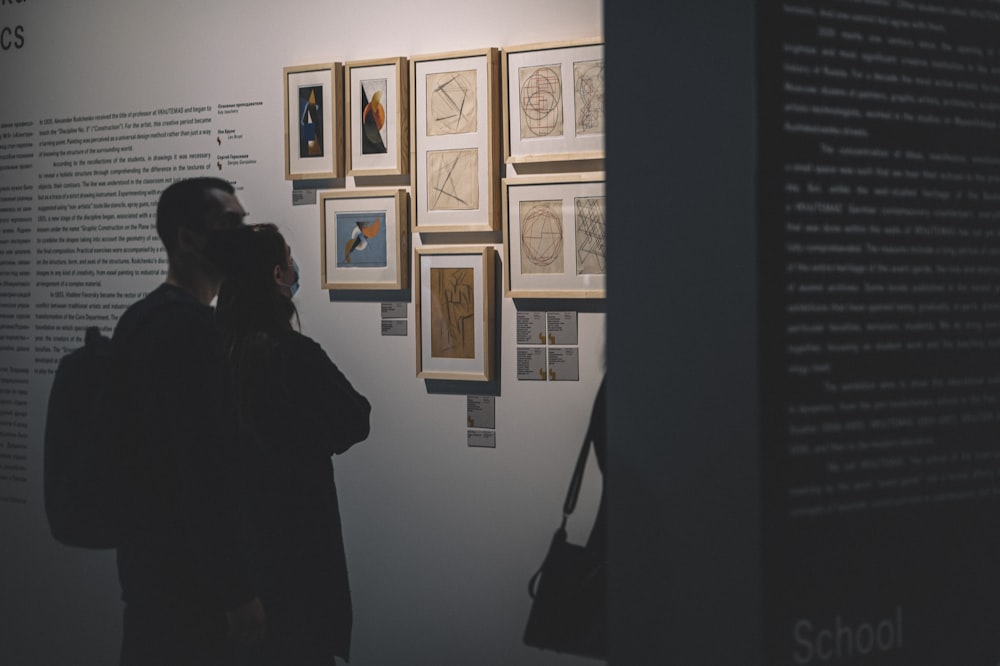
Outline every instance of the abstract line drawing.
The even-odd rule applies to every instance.
[[[456,267],[444,268],[432,268],[430,269],[431,323],[431,356],[438,358],[467,359],[475,358],[475,322],[474,273],[473,269]]]
[[[564,272],[563,248],[564,235],[563,231],[562,200],[550,201],[521,201],[519,207],[521,274],[560,274]]]
[[[383,104],[386,96],[387,80],[383,79],[361,80],[361,154],[374,154],[387,153],[386,140],[386,110]]]
[[[592,274],[602,275],[606,273],[606,249],[605,226],[606,214],[605,197],[580,197],[575,199],[576,257],[577,275]]]
[[[521,139],[563,135],[562,85],[561,70],[558,64],[542,66],[524,67],[519,69],[519,94]]]
[[[604,94],[604,82],[605,72],[603,59],[597,60],[574,62],[574,84],[576,119],[576,131],[577,135],[600,134],[605,132]]]
[[[427,193],[429,210],[477,210],[479,206],[478,148],[427,152]]]
[[[475,70],[434,73],[428,74],[426,78],[427,103],[426,122],[426,136],[436,136],[477,132],[477,107],[476,74]]]
[[[337,212],[335,218],[335,229],[337,245],[342,251],[337,254],[336,268],[373,267],[383,268],[387,266],[387,246],[384,226],[386,211],[371,211],[369,212]]]
[[[298,90],[299,102],[299,158],[316,157],[322,157],[324,153],[323,136],[323,118],[322,110],[319,100],[323,99],[323,86],[300,86]]]

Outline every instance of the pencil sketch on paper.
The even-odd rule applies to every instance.
[[[335,218],[335,230],[338,248],[343,250],[337,254],[336,267],[341,268],[374,267],[383,268],[388,265],[386,235],[383,224],[386,219],[386,212],[381,210],[369,212],[337,212]]]
[[[460,267],[438,268],[431,267],[430,274],[431,356],[438,358],[471,359],[475,357],[475,320],[474,281],[473,269]]]
[[[605,197],[579,197],[575,199],[576,259],[577,275],[592,274],[602,275],[606,273],[606,259],[605,220],[606,216]]]
[[[426,75],[427,104],[426,117],[426,136],[436,136],[477,132],[476,70],[434,73]]]
[[[563,102],[561,70],[559,65],[546,65],[542,66],[523,67],[519,69],[519,102],[522,139],[563,135]]]
[[[564,236],[563,231],[562,200],[522,201],[519,207],[521,274],[560,274],[564,272],[563,245]]]
[[[604,84],[605,72],[603,59],[574,62],[574,82],[576,129],[576,135],[602,134],[605,130],[604,95]]]
[[[477,210],[479,206],[478,148],[437,151],[427,151],[427,193],[429,210]]]
[[[360,110],[361,116],[361,154],[372,154],[387,153],[386,140],[386,101],[387,79],[365,79],[360,82],[361,92]]]
[[[298,92],[299,104],[299,158],[322,157],[324,152],[323,133],[323,115],[321,105],[323,97],[323,87],[317,85],[299,86]]]

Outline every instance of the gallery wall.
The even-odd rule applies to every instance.
[[[413,292],[393,295],[406,302],[407,336],[382,336],[379,296],[340,297],[320,288],[319,209],[315,203],[293,204],[293,184],[284,178],[283,67],[601,37],[601,2],[409,2],[394,0],[366,10],[342,3],[108,2],[95,6],[59,1],[26,0],[0,6],[0,77],[3,82],[0,241],[2,280],[0,379],[3,436],[0,515],[0,651],[4,662],[20,666],[115,662],[120,634],[120,605],[113,553],[71,550],[51,540],[42,509],[42,437],[47,393],[55,363],[85,322],[110,327],[125,304],[159,284],[165,267],[151,228],[156,192],[173,178],[211,173],[233,181],[252,221],[275,221],[286,236],[303,276],[297,300],[303,332],[318,341],[373,406],[371,437],[335,462],[355,608],[352,664],[567,664],[587,662],[525,647],[520,641],[529,606],[526,584],[546,552],[605,364],[604,301],[497,299],[498,378],[491,382],[426,381],[416,377]],[[518,381],[515,330],[518,312],[578,311],[579,381]],[[495,395],[496,448],[467,446],[466,396]],[[591,460],[580,505],[570,525],[570,538],[584,540],[596,507],[600,476]],[[384,186],[409,188],[408,177],[339,179],[325,185],[344,190]],[[447,239],[502,248],[500,233]],[[441,243],[414,235],[414,246]]]

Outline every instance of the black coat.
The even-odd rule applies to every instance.
[[[370,402],[359,394],[316,342],[292,330],[270,337],[269,350],[258,367],[244,374],[252,427],[245,429],[245,443],[256,453],[251,492],[251,519],[258,544],[260,589],[268,624],[266,643],[257,661],[261,664],[333,664],[333,655],[349,657],[352,610],[337,494],[331,457],[369,436]]]
[[[214,662],[230,649],[225,611],[247,602],[257,594],[252,574],[252,549],[247,535],[240,484],[248,459],[239,442],[222,339],[215,324],[213,310],[176,286],[165,284],[125,311],[113,335],[123,357],[126,407],[123,411],[131,431],[125,459],[130,485],[124,502],[133,522],[118,547],[118,572],[126,607],[121,662],[127,664]]]

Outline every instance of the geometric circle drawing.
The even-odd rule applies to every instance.
[[[553,201],[521,201],[520,206],[520,224],[521,274],[564,273],[563,253],[563,241],[562,200]]]
[[[562,90],[561,71],[558,65],[551,66],[529,67],[519,68],[520,86],[520,102],[521,138],[552,136],[559,136],[563,134]]]

